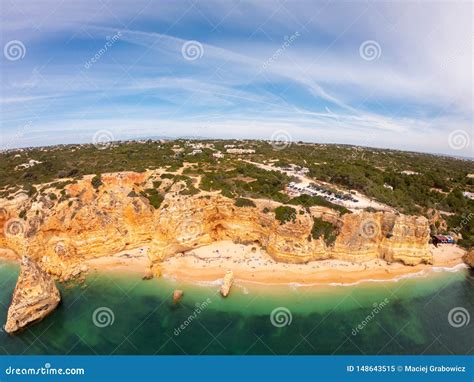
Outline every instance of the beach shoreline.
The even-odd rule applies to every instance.
[[[321,260],[309,262],[305,264],[293,264],[278,262],[274,260],[263,250],[257,246],[238,244],[227,241],[221,241],[176,255],[158,264],[162,277],[191,283],[206,284],[219,284],[228,270],[232,270],[234,274],[234,281],[239,284],[288,285],[314,286],[319,285],[353,285],[365,282],[384,282],[397,281],[404,278],[420,276],[445,270],[454,271],[466,268],[462,258],[465,250],[456,246],[430,246],[430,250],[433,254],[434,263],[409,266],[398,263],[389,264],[383,260],[377,259],[362,263],[351,262],[336,260]],[[150,264],[146,255],[147,247],[137,249],[124,251],[114,255],[87,261],[88,268],[100,271],[125,272],[139,273],[144,275]]]
[[[308,286],[348,286],[373,282],[395,282],[404,278],[421,277],[441,271],[455,271],[467,268],[462,259],[465,250],[457,246],[429,246],[434,260],[433,264],[423,264],[409,266],[398,263],[389,263],[380,259],[359,263],[331,259],[312,261],[305,264],[293,264],[276,262],[262,249],[254,245],[235,244],[229,241],[221,241],[176,255],[158,264],[162,277],[189,283],[216,285],[220,283],[228,269],[234,272],[234,282],[238,284]],[[149,269],[150,263],[147,255],[148,247],[142,247],[131,250],[127,250],[111,255],[84,261],[89,271],[139,274],[143,277]],[[0,258],[9,261],[16,261],[14,252],[0,249]]]

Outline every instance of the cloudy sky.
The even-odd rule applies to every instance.
[[[93,141],[104,137],[118,139],[147,136],[287,139],[329,143],[344,143],[474,157],[473,120],[473,23],[471,2],[407,1],[392,2],[354,1],[211,1],[89,0],[77,1],[41,0],[33,1],[1,0],[1,112],[0,141],[2,148]]]

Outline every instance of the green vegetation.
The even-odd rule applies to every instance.
[[[27,189],[27,193],[28,197],[32,197],[37,193],[37,189],[34,186],[30,185]]]
[[[141,195],[148,199],[148,200],[152,206],[156,209],[158,209],[164,199],[164,196],[159,193],[156,189],[151,188],[149,189],[145,189],[145,190],[141,192]]]
[[[330,208],[339,211],[342,215],[346,213],[351,213],[348,209],[342,206],[332,203],[328,201],[322,197],[318,196],[312,196],[304,194],[299,196],[292,199],[287,203],[295,205],[300,205],[304,207],[321,206]]]
[[[383,149],[366,148],[342,145],[299,144],[290,146],[282,150],[275,150],[268,144],[262,142],[258,149],[258,154],[251,160],[261,162],[272,158],[279,165],[293,164],[297,166],[309,168],[309,177],[336,185],[348,190],[354,189],[381,202],[393,207],[402,213],[429,216],[431,209],[439,210],[448,225],[448,229],[440,233],[455,233],[463,237],[458,243],[466,248],[474,247],[474,218],[468,219],[469,216],[474,216],[474,201],[463,196],[462,191],[474,192],[474,178],[467,176],[474,173],[474,161],[458,159],[451,157]]]
[[[0,153],[0,189],[8,185],[16,185],[24,189],[33,184],[40,184],[50,182],[64,177],[78,179],[85,175],[109,172],[132,171],[143,172],[147,169],[159,168],[169,166],[169,169],[182,167],[182,158],[175,158],[172,149],[173,142],[162,144],[150,141],[145,143],[132,142],[110,146],[104,149],[97,149],[93,144],[83,145],[63,145],[44,148],[32,148],[21,152],[14,150],[8,152]],[[42,162],[26,169],[15,170],[15,167],[28,161],[30,158]],[[20,157],[15,156],[20,153]]]
[[[255,203],[252,200],[244,198],[237,198],[235,201],[235,205],[238,207],[256,207]]]
[[[174,181],[167,187],[166,191],[169,191],[173,185],[179,182],[184,182],[184,188],[178,193],[181,195],[186,195],[190,196],[195,195],[199,193],[199,189],[198,189],[193,185],[193,181],[189,176],[183,175],[164,174],[161,176],[166,175],[165,179],[171,179]]]
[[[311,233],[312,238],[316,240],[323,236],[324,243],[328,246],[332,246],[337,238],[338,233],[334,225],[319,218],[314,218],[313,226]]]
[[[92,186],[97,190],[99,189],[99,187],[103,184],[100,173],[98,174],[93,177],[91,181]]]
[[[290,179],[285,175],[275,171],[267,171],[259,168],[252,164],[237,162],[234,167],[225,171],[210,171],[205,173],[201,182],[201,188],[208,191],[220,190],[224,196],[232,198],[241,196],[255,198],[266,198],[281,202],[285,202],[289,199],[286,195],[282,193]]]
[[[348,213],[342,207],[315,197],[299,197],[291,200],[283,191],[292,179],[281,172],[263,170],[244,160],[268,164],[270,160],[279,168],[291,165],[309,168],[309,177],[332,184],[347,191],[353,189],[391,206],[403,213],[430,216],[433,210],[439,211],[449,228],[438,233],[454,233],[463,238],[458,242],[466,248],[474,246],[474,201],[464,197],[463,192],[474,192],[474,178],[467,176],[474,173],[474,161],[434,155],[382,149],[365,148],[343,145],[293,144],[282,150],[275,150],[268,142],[258,141],[210,140],[205,143],[213,143],[216,149],[225,153],[225,144],[243,145],[256,150],[256,154],[228,155],[218,161],[211,156],[214,151],[205,149],[201,155],[185,155],[190,149],[184,140],[164,142],[129,142],[114,144],[100,150],[93,145],[63,145],[51,147],[16,150],[0,153],[0,196],[11,200],[15,192],[26,192],[33,199],[39,195],[34,186],[51,182],[50,186],[60,190],[85,175],[127,171],[143,172],[148,169],[166,169],[160,180],[170,179],[174,183],[183,180],[187,185],[179,192],[184,195],[192,195],[200,192],[192,180],[201,177],[200,189],[210,191],[219,191],[225,196],[233,198],[263,198],[305,207],[320,205],[335,209],[343,213]],[[182,175],[171,174],[182,167],[184,161],[193,162],[194,166],[185,168]],[[32,159],[42,162],[28,168],[16,167]],[[185,148],[184,155],[175,155],[173,147],[176,143]],[[100,174],[93,179],[95,189],[100,187]],[[157,181],[153,185],[153,189],[164,188]],[[61,192],[60,201],[67,200],[68,195]]]
[[[285,224],[285,223],[290,221],[295,222],[296,220],[296,211],[294,208],[287,206],[280,206],[275,209],[275,215],[276,219],[281,223],[279,224]]]

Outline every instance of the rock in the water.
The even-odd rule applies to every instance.
[[[233,272],[231,271],[227,271],[224,277],[222,286],[220,291],[222,296],[226,298],[229,293],[233,282]]]
[[[185,293],[181,290],[174,290],[173,295],[173,303],[176,304],[181,300],[184,294]]]
[[[142,278],[142,280],[149,280],[153,278],[154,276],[153,272],[150,267],[150,269],[147,269],[144,274]]]
[[[463,256],[463,259],[466,264],[470,267],[474,269],[474,249],[472,249]]]
[[[26,256],[23,256],[19,275],[10,306],[8,310],[7,321],[4,327],[6,332],[13,333],[34,322],[41,320],[55,309],[61,300],[60,294],[52,277],[41,269],[33,260]]]

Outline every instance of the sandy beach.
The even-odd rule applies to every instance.
[[[132,272],[140,273],[144,274],[150,263],[147,256],[148,247],[142,247],[131,250],[125,250],[110,256],[101,257],[85,261],[85,263],[90,270],[105,271]]]
[[[349,285],[367,281],[384,281],[397,280],[404,277],[411,277],[417,274],[422,275],[445,268],[463,267],[462,256],[464,252],[460,247],[452,245],[431,246],[430,250],[434,257],[434,265],[428,265],[406,266],[400,263],[389,264],[382,260],[378,259],[362,263],[357,263],[335,260],[327,260],[315,261],[304,264],[287,264],[274,261],[266,252],[257,246],[238,244],[227,241],[221,241],[180,254],[166,260],[160,264],[163,277],[177,279],[189,282],[215,282],[221,280],[227,270],[233,270],[235,282],[248,283],[275,284],[326,285]],[[148,266],[147,247],[124,251],[111,256],[90,260],[86,262],[90,269],[113,271],[136,272],[144,274]]]

